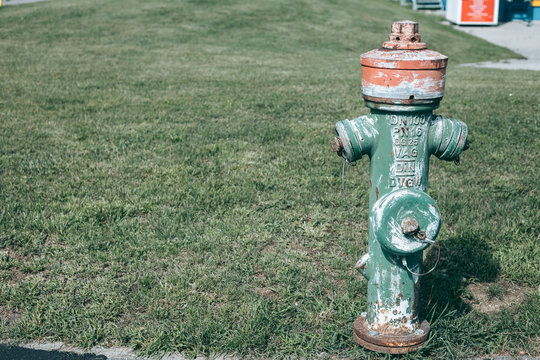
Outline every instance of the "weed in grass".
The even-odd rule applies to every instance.
[[[490,300],[495,299],[495,298],[502,299],[506,292],[506,288],[503,285],[499,284],[494,284],[490,286],[487,289],[488,296]]]

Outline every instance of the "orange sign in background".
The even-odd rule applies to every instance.
[[[493,22],[494,18],[494,14],[495,6],[494,7],[495,0],[462,0],[461,21],[464,22]]]

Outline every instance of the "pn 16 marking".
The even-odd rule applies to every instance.
[[[392,128],[392,132],[395,140],[397,138],[402,138],[421,137],[424,132],[424,127],[422,126],[393,126]]]

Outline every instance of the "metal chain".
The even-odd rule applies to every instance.
[[[352,218],[349,203],[346,192],[345,185],[345,168],[347,163],[351,166],[355,166],[344,159],[343,158],[342,173],[342,183],[341,181],[342,189],[343,201],[347,210],[348,218],[350,222]],[[353,228],[352,224],[348,226],[349,230],[349,241],[353,240]],[[345,244],[341,247],[340,253],[344,253]]]
[[[424,276],[432,272],[437,266],[440,259],[441,248],[439,243],[435,242],[432,243],[435,245],[437,245],[438,249],[438,252],[437,259],[434,265],[429,271],[422,274],[413,272],[408,266],[406,259],[406,257],[404,257],[402,258],[402,262],[403,264],[410,273],[417,276]]]
[[[346,205],[348,215],[350,219],[350,209],[347,197],[346,198],[345,181],[345,169],[346,163],[347,163],[345,159],[343,159],[342,174],[342,193],[345,205]]]

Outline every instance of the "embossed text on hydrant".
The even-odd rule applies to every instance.
[[[418,146],[423,143],[422,139],[425,135],[427,131],[428,121],[424,114],[408,116],[392,114],[386,116],[388,122],[391,127],[394,165],[390,175],[389,182],[389,187],[416,187],[420,186],[422,179],[422,169],[419,168],[421,164],[418,160],[419,151]]]

